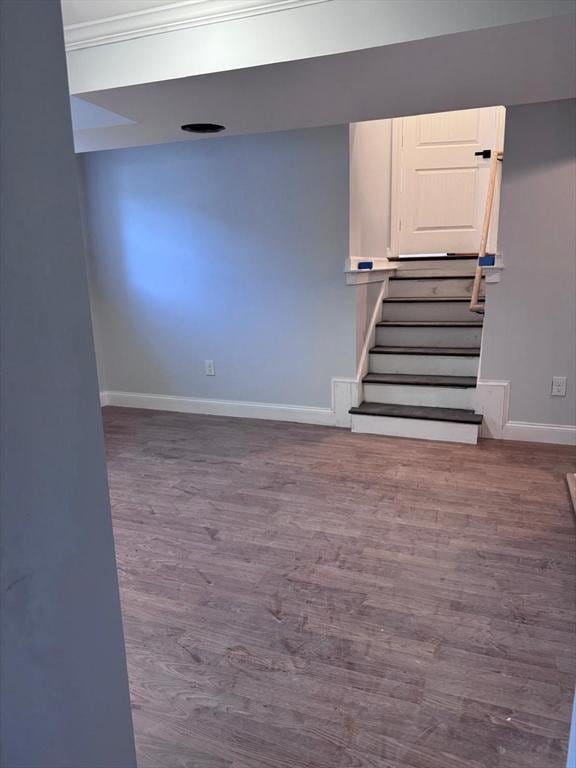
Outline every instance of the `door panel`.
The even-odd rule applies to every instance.
[[[448,112],[417,116],[413,118],[407,118],[407,120],[415,120],[418,127],[418,143],[419,147],[453,144],[473,144],[478,141],[480,129],[480,110],[464,110],[460,111]]]
[[[466,230],[474,228],[477,204],[478,170],[474,169],[443,168],[431,170],[417,170],[414,178],[415,206],[413,225],[417,233],[440,230],[448,231],[455,230]]]
[[[396,122],[394,151],[400,157],[396,161],[396,182],[393,186],[398,199],[393,203],[393,255],[421,253],[476,253],[479,246],[489,172],[489,160],[475,156],[475,152],[488,148],[494,151],[502,149],[503,107],[494,107],[401,118]],[[495,248],[495,230],[489,243],[489,250]]]

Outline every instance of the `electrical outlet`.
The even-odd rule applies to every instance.
[[[215,374],[215,370],[214,361],[212,360],[205,360],[205,374],[208,376],[214,376]]]
[[[566,396],[566,391],[567,377],[552,377],[552,385],[551,394],[554,396]]]

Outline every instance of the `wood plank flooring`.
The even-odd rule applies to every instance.
[[[494,441],[466,446],[367,436],[337,429],[283,423],[105,408],[104,417],[115,533],[139,768],[564,768],[576,664],[575,653],[576,528],[564,476],[576,466],[573,448]]]

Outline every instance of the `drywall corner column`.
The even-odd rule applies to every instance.
[[[1,269],[0,293],[1,331],[1,537],[0,764],[5,768],[135,768],[135,758],[97,385],[68,98],[60,9],[58,0],[4,0],[0,4],[0,108],[1,184],[0,233]]]

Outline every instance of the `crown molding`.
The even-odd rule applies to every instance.
[[[76,24],[65,25],[64,30],[67,51],[71,51],[125,41],[137,38],[199,26],[218,23],[298,8],[304,6],[333,1],[331,0],[182,0],[171,4]]]

